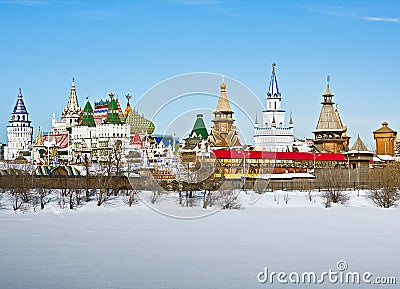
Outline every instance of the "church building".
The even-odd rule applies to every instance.
[[[267,105],[267,109],[262,112],[261,124],[259,124],[257,114],[254,125],[255,132],[254,133],[255,150],[272,151],[283,152],[292,151],[294,139],[292,114],[287,127],[285,123],[285,111],[281,107],[282,96],[279,90],[275,69],[276,64],[272,63],[272,73],[268,91],[266,95]]]
[[[325,94],[322,95],[323,97],[322,107],[316,129],[313,133],[314,133],[315,137],[314,141],[314,145],[317,150],[321,152],[340,153],[348,151],[349,147],[349,143],[350,137],[347,136],[347,127],[343,125],[342,121],[339,115],[338,109],[334,107],[334,102],[332,101],[333,95],[330,90],[330,78],[328,75],[327,80],[328,81]]]
[[[235,113],[231,110],[229,101],[227,96],[226,89],[226,85],[223,80],[220,86],[220,95],[216,109],[214,112],[214,119],[212,120],[213,124],[209,138],[211,145],[215,147],[241,147],[240,140],[234,124],[233,113]]]

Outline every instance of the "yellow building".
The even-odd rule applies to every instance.
[[[379,155],[389,155],[394,156],[395,150],[395,142],[397,138],[397,132],[389,128],[387,122],[383,122],[382,127],[378,129],[373,132],[374,138],[376,142],[376,154]]]

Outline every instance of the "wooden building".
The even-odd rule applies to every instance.
[[[382,127],[374,131],[373,134],[376,144],[376,155],[387,155],[394,156],[395,152],[395,142],[397,138],[397,132],[389,128],[387,122],[383,122]]]

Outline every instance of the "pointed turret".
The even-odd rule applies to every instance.
[[[256,111],[256,115],[254,123],[255,127],[258,127],[259,125],[257,112]]]
[[[73,77],[70,92],[70,94],[68,102],[67,107],[65,107],[63,112],[63,116],[78,114],[82,113],[81,112],[81,108],[79,106],[77,97],[76,93],[76,89],[74,79]]]
[[[130,144],[136,147],[137,147],[141,148],[143,145],[142,141],[138,132],[139,131],[136,131],[134,137],[131,139]]]
[[[108,109],[106,123],[116,124],[120,124],[121,123],[118,106],[114,98],[114,94],[112,93],[109,94],[110,100],[110,101],[108,105]]]
[[[321,104],[328,103],[332,102],[332,97],[335,96],[331,93],[330,86],[330,77],[328,74],[327,79],[327,85],[326,89],[325,94],[323,94],[324,100],[325,101]]]
[[[260,121],[260,125],[255,125],[254,140],[256,150],[275,151],[283,152],[289,150],[291,151],[294,139],[293,132],[293,122],[291,121],[288,126],[286,126],[285,115],[285,110],[281,109],[282,95],[278,86],[276,70],[276,63],[272,63],[272,70],[266,95],[266,108],[262,113],[262,118]]]
[[[224,82],[224,76],[220,85],[220,95],[217,106],[216,111],[223,112],[232,112],[230,106],[229,101],[227,97],[226,90],[226,85]]]
[[[81,116],[82,112],[82,110],[79,106],[77,97],[75,84],[74,79],[73,77],[72,79],[72,83],[71,85],[70,94],[67,106],[64,109],[62,113],[62,119],[66,119],[67,127],[71,127],[79,124],[79,120]]]
[[[124,117],[126,118],[128,114],[132,111],[130,104],[130,100],[132,96],[129,94],[128,94],[125,96],[127,100],[127,104],[124,112]]]
[[[358,136],[352,148],[351,149],[352,151],[365,152],[369,150],[367,148],[361,139],[359,135]]]
[[[214,112],[213,127],[212,127],[209,139],[212,145],[220,147],[236,147],[241,146],[238,134],[234,125],[233,112],[230,107],[229,101],[227,97],[226,90],[226,85],[224,82],[224,76],[220,85],[220,89],[221,89],[216,110]]]
[[[346,136],[347,127],[343,125],[342,121],[339,114],[338,110],[334,108],[334,103],[332,100],[333,95],[330,89],[330,75],[327,78],[327,87],[324,95],[322,95],[324,99],[322,103],[322,107],[318,121],[316,130],[313,132],[315,135],[315,139],[314,144],[318,145],[320,150],[335,153],[346,151],[348,150],[349,143],[350,137]]]
[[[43,146],[44,144],[43,139],[41,133],[40,126],[38,129],[38,133],[35,143],[36,146]]]
[[[293,123],[292,112],[290,112],[290,113],[289,128],[293,128]]]
[[[82,126],[95,127],[95,123],[93,113],[93,109],[87,96],[87,101],[84,108],[82,116],[82,120],[80,125]]]
[[[28,113],[25,106],[23,99],[22,92],[21,93],[21,88],[19,88],[19,92],[16,105],[15,106],[13,112],[13,114],[24,114],[28,115]]]
[[[118,109],[119,116],[121,121],[123,120],[124,114],[122,110],[121,106],[118,99],[118,97],[117,95],[116,102]]]
[[[189,138],[206,139],[208,138],[208,134],[203,118],[203,114],[197,114],[197,118],[194,125],[191,133],[189,137]]]
[[[270,82],[269,87],[268,94],[267,92],[267,97],[274,98],[281,98],[281,94],[279,90],[276,76],[275,71],[276,63],[273,63],[272,66],[272,73]]]

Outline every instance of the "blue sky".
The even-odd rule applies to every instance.
[[[173,76],[193,72],[210,72],[227,76],[228,94],[233,99],[241,96],[229,94],[229,81],[234,78],[247,86],[264,105],[272,63],[276,61],[278,81],[283,97],[283,108],[294,113],[295,136],[312,138],[321,107],[322,95],[326,85],[326,76],[331,74],[331,89],[339,106],[339,111],[353,143],[358,133],[366,144],[373,148],[372,131],[380,127],[381,121],[388,121],[391,128],[400,131],[398,108],[400,88],[400,1],[249,1],[187,0],[101,1],[0,0],[0,31],[1,35],[0,62],[1,97],[0,116],[0,140],[6,143],[6,127],[20,87],[36,131],[38,126],[49,131],[53,112],[59,117],[68,100],[71,78],[75,77],[79,101],[82,107],[88,94],[92,101],[107,97],[109,91],[119,95],[124,107],[126,102],[122,96],[128,93],[133,94],[133,104],[154,85]],[[207,112],[206,123],[210,126],[211,112],[216,107],[216,100],[202,103]],[[252,134],[251,125],[235,122],[250,143]],[[190,130],[195,120],[195,114],[190,121],[181,121],[181,130]],[[157,126],[161,127],[176,116],[166,114]],[[154,107],[158,103],[155,96]],[[217,82],[215,92],[219,90]]]

